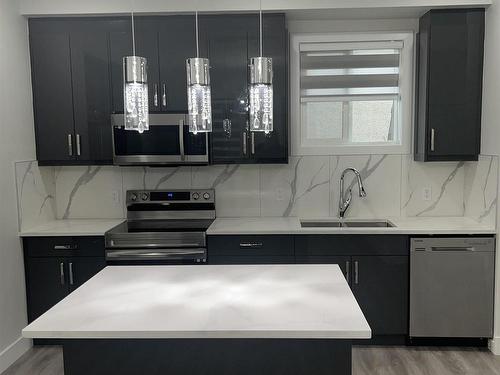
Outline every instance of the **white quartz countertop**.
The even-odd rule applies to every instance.
[[[384,227],[360,228],[332,228],[326,227],[302,228],[300,222],[301,219],[296,217],[280,218],[275,217],[273,218],[255,217],[257,218],[217,218],[207,231],[207,235],[241,235],[264,234],[444,234],[495,234],[496,230],[494,226],[480,223],[470,218],[464,217],[428,217],[422,218],[418,217],[406,218],[383,218],[392,222],[396,226],[391,228]],[[334,218],[323,218],[318,220],[337,220]],[[304,220],[316,220],[309,218],[304,218]]]
[[[22,231],[18,234],[22,237],[53,236],[102,236],[106,232],[124,221],[124,219],[70,219],[68,220],[53,220],[29,229]]]
[[[198,265],[194,266],[112,266],[106,268],[24,329],[23,336],[29,338],[302,338],[367,339],[371,337],[371,330],[338,265],[225,265]]]

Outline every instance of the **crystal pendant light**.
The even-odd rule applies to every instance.
[[[198,18],[198,12],[196,12],[196,40],[197,58],[190,58],[186,59],[187,77],[188,115],[189,131],[195,134],[199,132],[212,132],[212,126],[211,92],[210,83],[209,60],[205,58],[199,58],[199,51]]]
[[[272,58],[267,57],[263,57],[262,24],[262,3],[260,0],[260,9],[259,13],[260,27],[260,57],[254,57],[250,59],[250,84],[249,88],[250,104],[250,131],[257,132],[264,132],[268,134],[273,131],[273,88],[272,81],[273,77]]]
[[[136,56],[135,44],[134,15],[132,11],[132,30],[133,56],[127,56],[123,58],[124,94],[124,125],[126,130],[135,130],[141,133],[149,128],[148,86],[147,81],[147,58]]]

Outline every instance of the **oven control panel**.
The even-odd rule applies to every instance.
[[[128,190],[126,196],[127,204],[140,203],[166,203],[171,202],[188,203],[202,203],[200,202],[213,203],[215,200],[215,191],[212,189],[202,189],[198,190]]]

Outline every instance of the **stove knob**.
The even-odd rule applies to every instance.
[[[148,200],[149,197],[147,193],[144,193],[142,196],[142,200],[144,201]]]
[[[199,194],[195,192],[195,193],[192,194],[192,197],[194,200],[198,200],[199,198]]]
[[[137,195],[136,194],[132,194],[130,197],[130,198],[132,201],[136,201],[137,199]]]
[[[210,194],[207,192],[206,192],[203,194],[203,198],[206,200],[208,200],[210,198]]]

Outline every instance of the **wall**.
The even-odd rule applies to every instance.
[[[6,367],[29,347],[30,341],[20,339],[20,331],[26,324],[26,315],[23,258],[19,239],[17,235],[16,210],[16,185],[14,175],[14,161],[34,158],[34,146],[33,123],[26,20],[18,15],[18,2],[14,0],[0,0],[0,162],[0,189],[2,196],[2,207],[0,211],[0,372],[2,372]]]
[[[494,155],[500,155],[500,108],[498,104],[500,99],[500,49],[498,43],[500,39],[500,4],[498,0],[495,0],[494,4],[486,11],[486,17],[484,75],[487,79],[483,80],[483,102],[482,133],[482,153]],[[500,257],[497,250],[496,263],[496,285],[495,308],[495,326],[494,339],[491,343],[491,349],[495,354],[500,355],[500,277],[499,273],[500,267]],[[500,233],[497,233],[497,249],[500,249]],[[497,218],[500,212],[497,205]]]

